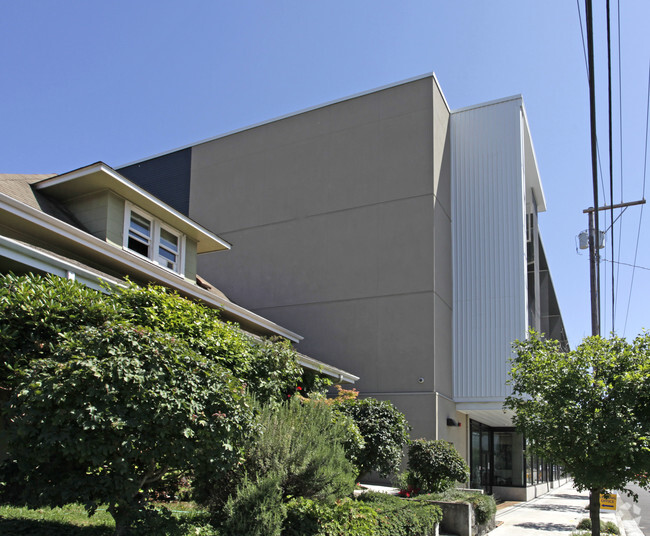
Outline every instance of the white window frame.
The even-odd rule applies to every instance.
[[[149,261],[172,273],[180,276],[184,276],[185,270],[185,235],[172,227],[164,223],[147,212],[127,201],[125,204],[125,213],[123,231],[123,249],[131,254],[136,255],[141,258],[145,258]],[[150,222],[150,226],[151,237],[148,249],[148,254],[145,256],[138,252],[128,247],[129,236],[131,217],[132,212]],[[178,238],[178,248],[176,265],[176,269],[172,269],[159,261],[160,237],[162,228],[163,229]]]

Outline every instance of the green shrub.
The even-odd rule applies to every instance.
[[[339,501],[334,504],[328,504],[304,498],[297,498],[289,502],[287,506],[288,512],[287,518],[282,535],[287,536],[370,536],[376,534],[378,523],[378,516],[376,511],[372,508],[349,498]]]
[[[601,520],[600,523],[600,530],[602,534],[609,534],[618,535],[620,532],[618,526],[614,522],[610,521],[605,522]],[[577,529],[582,530],[591,531],[592,525],[590,518],[584,518],[577,524]]]
[[[276,337],[268,339],[254,337],[240,329],[237,325],[220,320],[218,311],[196,302],[185,299],[163,287],[151,285],[143,287],[131,284],[124,288],[116,289],[111,299],[115,301],[131,323],[167,333],[186,342],[190,348],[207,358],[221,363],[246,383],[248,391],[262,403],[284,401],[288,394],[293,394],[301,380],[302,369],[297,362],[296,353],[289,341]]]
[[[434,535],[436,526],[442,519],[442,511],[438,506],[430,504],[409,500],[386,494],[368,492],[360,495],[357,500],[371,506],[378,513],[378,526],[374,534],[378,536],[425,536]]]
[[[365,440],[353,418],[346,414],[337,411],[333,411],[333,419],[343,428],[345,435],[342,444],[347,458],[356,468],[363,457],[366,446]]]
[[[283,536],[337,536],[341,535],[368,536],[434,536],[436,526],[442,518],[441,510],[437,506],[404,500],[386,494],[364,493],[355,500],[345,499],[333,504],[327,504],[307,499],[294,499],[287,505],[288,511]]]
[[[469,467],[451,443],[443,440],[432,440],[418,439],[411,443],[408,450],[409,483],[422,491],[431,492],[439,492],[451,488],[456,481],[463,482],[469,478]]]
[[[373,470],[383,476],[387,476],[398,471],[403,455],[402,449],[409,439],[409,426],[404,415],[394,405],[387,401],[380,401],[372,398],[362,399],[356,399],[357,392],[339,389],[339,396],[333,401],[332,406],[335,410],[352,418],[358,427],[365,444],[363,448],[358,454],[356,464],[359,478]]]
[[[0,276],[0,393],[9,387],[9,377],[34,359],[52,357],[60,333],[64,333],[76,330],[83,326],[100,326],[110,319],[117,319],[120,314],[115,303],[106,300],[103,294],[79,283],[56,276],[24,275],[5,274]]]
[[[476,520],[479,524],[483,524],[490,520],[496,513],[496,503],[493,496],[480,493],[453,489],[449,489],[443,492],[424,495],[418,495],[417,500],[425,501],[429,500],[447,502],[466,502],[472,505]]]
[[[180,518],[174,516],[170,510],[164,507],[147,507],[140,511],[138,517],[134,520],[129,534],[140,536],[186,536],[190,534],[201,536],[219,536],[219,533],[209,524],[209,516],[204,513],[186,513]]]
[[[278,338],[265,339],[252,336],[234,324],[222,321],[217,310],[200,303],[188,300],[163,287],[152,285],[141,287],[130,282],[124,287],[112,288],[110,295],[89,288],[80,283],[55,276],[3,274],[0,278],[0,397],[10,390],[9,377],[32,360],[52,357],[59,343],[59,336],[86,327],[99,327],[109,321],[144,327],[156,332],[162,332],[184,342],[189,348],[208,359],[218,362],[247,384],[248,391],[256,396],[260,402],[282,402],[301,384],[303,391],[322,390],[329,382],[311,372],[304,374],[297,361],[297,354],[289,342]]]
[[[247,534],[244,530],[248,519],[255,524],[267,514],[262,511],[276,503],[261,503],[255,518],[250,515],[255,498],[263,498],[263,493],[257,494],[256,488],[277,489],[277,500],[283,503],[298,497],[308,498],[331,504],[337,499],[351,495],[354,488],[354,466],[347,460],[342,443],[347,437],[346,428],[325,403],[303,402],[297,398],[279,406],[265,406],[260,409],[258,419],[260,433],[248,443],[246,459],[239,471],[230,473],[226,481],[215,484],[209,505],[215,516],[215,521],[231,528],[231,517],[237,518],[237,529]],[[254,525],[249,530],[256,530]]]
[[[224,508],[222,528],[224,533],[233,536],[279,536],[286,516],[286,507],[283,503],[282,490],[282,475],[272,471],[252,481],[246,475],[237,490],[236,494],[228,499]]]
[[[305,497],[331,502],[351,494],[354,488],[355,483],[353,466],[346,458],[342,444],[347,438],[346,428],[339,420],[335,419],[330,408],[324,403],[304,403],[298,400],[292,400],[277,408],[267,406],[263,407],[259,416],[261,432],[254,440],[248,452],[245,468],[249,475],[263,475],[273,469],[284,476],[281,485],[284,497]]]

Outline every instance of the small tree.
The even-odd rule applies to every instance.
[[[91,515],[101,503],[106,503],[116,523],[116,534],[124,534],[142,511],[150,487],[170,470],[189,471],[196,468],[217,473],[230,469],[242,454],[238,447],[251,430],[252,413],[240,381],[221,365],[201,357],[181,342],[167,335],[123,324],[107,324],[100,329],[89,328],[67,335],[52,358],[31,361],[19,374],[7,413],[9,425],[5,431],[18,483],[23,487],[25,500],[32,505],[48,504],[61,505],[74,501],[83,502]]]
[[[433,440],[417,439],[410,444],[408,451],[409,484],[422,491],[431,493],[442,492],[452,487],[455,482],[465,482],[469,477],[469,468],[462,457],[450,442],[442,440]]]
[[[592,535],[599,536],[599,494],[612,490],[624,490],[628,482],[636,482],[649,489],[648,481],[643,477],[650,464],[650,333],[641,335],[631,344],[620,338],[589,337],[573,351],[563,353],[557,341],[544,340],[532,331],[528,340],[514,342],[515,357],[512,362],[511,381],[513,392],[506,400],[505,407],[515,411],[514,423],[533,443],[533,448],[548,460],[562,465],[572,477],[577,488],[590,490],[590,515],[592,522]]]
[[[408,443],[410,427],[404,415],[390,401],[380,401],[374,398],[358,399],[358,392],[354,390],[346,390],[337,386],[339,391],[337,398],[333,399],[332,406],[335,410],[351,417],[359,429],[365,444],[362,450],[358,453],[356,462],[359,477],[373,470],[385,477],[398,471],[403,455],[403,447]]]

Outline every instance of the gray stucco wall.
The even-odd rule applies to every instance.
[[[219,286],[232,300],[306,337],[299,347],[302,352],[360,375],[358,387],[363,393],[394,400],[416,427],[414,434],[432,437],[435,433],[435,404],[431,395],[438,389],[451,396],[451,249],[449,144],[447,131],[449,113],[433,78],[429,77],[309,111],[195,146],[192,155],[189,216],[230,242],[233,250],[199,256],[198,272]]]

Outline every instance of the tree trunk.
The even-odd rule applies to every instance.
[[[591,525],[591,536],[600,536],[600,495],[602,491],[600,488],[591,488],[590,491],[590,497],[589,506]]]
[[[129,534],[132,517],[132,511],[124,505],[118,505],[111,505],[108,510],[115,522],[115,529],[114,536],[125,536]]]

